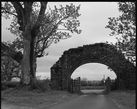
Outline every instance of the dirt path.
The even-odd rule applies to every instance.
[[[124,91],[118,92],[112,92],[108,95],[103,95],[101,92],[101,90],[99,91],[94,90],[94,91],[85,90],[85,95],[69,94],[71,93],[60,91],[55,91],[39,92],[25,91],[19,90],[21,91],[15,90],[9,90],[2,92],[2,94],[1,109],[135,109],[135,92],[122,92]]]
[[[36,107],[22,106],[21,106],[5,103],[7,102],[2,102],[1,109],[119,109],[110,99],[106,98],[106,96],[104,95],[93,94],[89,94],[87,95],[83,95],[76,97],[73,99],[66,102],[66,101],[63,103],[54,103],[50,105],[47,106],[47,104],[40,104],[36,106],[38,107],[34,108]]]
[[[55,105],[54,107],[48,108],[51,109],[119,109],[117,105],[110,99],[107,97],[105,96],[107,95],[99,94],[94,94],[96,93],[92,94],[82,95],[81,96],[68,102],[63,103],[58,105]]]

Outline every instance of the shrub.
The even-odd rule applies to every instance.
[[[41,80],[36,79],[34,83],[32,85],[32,89],[37,89],[41,91],[45,91],[50,90],[50,80],[49,79],[45,79]]]
[[[2,84],[2,90],[4,90],[8,88],[13,88],[17,87],[20,83],[18,82],[9,81],[5,82],[1,82]]]

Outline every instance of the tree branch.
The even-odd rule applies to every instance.
[[[15,9],[17,14],[18,22],[21,28],[20,30],[23,30],[24,29],[25,21],[24,14],[24,10],[22,6],[19,2],[11,2]]]
[[[44,50],[47,46],[46,47],[44,46],[49,37],[52,35],[55,30],[57,30],[58,25],[63,21],[61,20],[64,20],[70,17],[68,16],[66,16],[64,17],[57,22],[54,26],[54,27],[49,34],[49,35],[46,36],[48,37],[45,37],[37,41],[36,45],[38,45],[39,42],[43,40],[44,40],[43,44],[42,49],[37,52],[36,54],[38,54],[40,52],[42,53],[39,55],[38,56],[38,57],[42,56],[43,50],[44,52]]]
[[[70,31],[68,29],[56,29],[59,30]]]
[[[57,22],[55,26],[54,24],[54,27],[51,31],[48,36],[41,39],[36,42],[38,43],[43,40],[47,40],[50,36],[52,32],[56,29],[57,29],[58,25],[62,22],[61,21],[66,19],[70,16],[67,16],[63,18],[58,21],[58,24]]]
[[[31,18],[30,17],[32,10],[32,6],[33,2],[24,2],[24,8],[25,14],[24,12],[25,16],[25,20],[29,21],[27,20]]]
[[[37,25],[39,25],[39,22],[43,21],[42,20],[43,15],[44,16],[47,5],[47,2],[39,2],[41,3],[41,7],[40,10],[36,24]]]
[[[41,4],[41,6],[39,14],[36,22],[34,26],[33,27],[32,31],[34,36],[36,36],[39,31],[39,28],[42,21],[42,19],[45,13],[47,5],[47,2],[40,2]]]
[[[1,11],[3,11],[1,13],[5,12],[6,13],[13,15],[16,17],[17,17],[17,15],[13,13],[8,11],[3,7],[1,7]]]

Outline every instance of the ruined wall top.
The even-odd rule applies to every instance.
[[[94,50],[95,51],[100,50],[104,51],[104,50],[109,52],[110,54],[110,52],[114,54],[119,54],[120,57],[124,59],[125,59],[124,55],[118,50],[117,49],[115,46],[105,43],[97,43],[93,44],[85,45],[75,48],[71,48],[68,50],[64,51],[63,55],[59,58],[59,59],[52,67],[52,68],[55,67],[59,67],[61,60],[62,62],[66,55],[67,56],[71,56],[72,54],[72,56],[76,55],[77,56],[82,53],[85,52],[85,54],[88,52],[90,52],[90,50]]]

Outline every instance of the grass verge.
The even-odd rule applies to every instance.
[[[134,91],[113,91],[107,95],[110,99],[111,98],[114,103],[121,109],[135,109],[136,107],[136,98],[135,100],[136,96],[136,92]]]
[[[44,92],[38,91],[40,90],[35,90],[31,91],[11,88],[12,89],[8,89],[1,92],[2,98],[1,97],[2,102],[0,103],[2,103],[1,108],[4,109],[47,109],[52,106],[56,104],[64,102],[72,99],[78,96],[77,94],[71,94],[67,92],[63,91],[55,91],[49,90]]]

